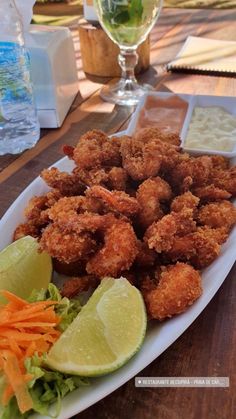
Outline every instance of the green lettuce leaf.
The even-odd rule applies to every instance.
[[[79,297],[70,300],[66,297],[62,297],[58,288],[54,284],[50,283],[47,290],[42,289],[40,290],[33,290],[28,300],[30,302],[43,301],[47,300],[51,300],[60,302],[60,304],[56,305],[55,308],[56,313],[61,317],[61,321],[58,328],[62,331],[64,331],[74,319],[80,311],[82,306]]]
[[[0,419],[27,419],[31,413],[36,412],[46,416],[57,417],[61,408],[61,401],[64,396],[75,389],[89,384],[87,379],[72,375],[66,374],[56,371],[49,370],[45,365],[46,354],[39,357],[37,353],[32,357],[25,360],[26,371],[34,377],[28,384],[29,391],[33,401],[33,409],[23,415],[19,410],[16,398],[12,397],[10,401],[6,407],[0,407]],[[66,297],[62,297],[59,290],[54,284],[50,283],[47,290],[34,290],[28,300],[30,302],[49,300],[57,301],[61,303],[55,306],[55,310],[62,319],[58,327],[63,332],[77,315],[81,309],[81,303],[79,299],[70,300]]]
[[[31,397],[33,401],[33,409],[25,414],[20,413],[15,397],[11,399],[7,407],[3,409],[1,419],[26,419],[31,413],[36,412],[53,418],[57,417],[61,409],[61,401],[68,393],[81,386],[87,386],[89,383],[87,379],[82,377],[65,374],[55,371],[47,370],[44,366],[45,356],[40,357],[36,355],[26,359],[25,364],[27,372],[33,375],[34,377],[28,384]]]

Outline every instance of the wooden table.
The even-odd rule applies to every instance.
[[[236,353],[236,335],[234,321],[236,317],[236,293],[233,281],[236,271],[235,266],[221,288],[211,302],[199,317],[179,339],[155,361],[139,374],[142,376],[230,376],[230,387],[225,389],[209,388],[169,388],[135,389],[134,378],[105,399],[78,415],[77,419],[143,419],[199,419],[232,419],[236,417],[235,387],[236,383],[235,365]],[[66,143],[74,145],[82,133],[93,128],[98,128],[110,133],[124,129],[133,109],[115,106],[102,102],[99,96],[100,84],[88,81],[82,73],[77,30],[73,29],[80,81],[80,93],[73,104],[72,109],[61,129],[42,131],[42,136],[36,147],[18,156],[8,156],[0,157],[0,214],[1,216],[21,192],[40,172],[44,168],[52,164],[62,156],[61,146]],[[236,96],[236,78],[229,78],[179,74],[169,74],[165,72],[165,65],[173,59],[188,35],[198,35],[215,39],[235,40],[236,30],[236,10],[199,10],[165,9],[151,35],[151,67],[140,79],[152,83],[157,90],[187,93]]]

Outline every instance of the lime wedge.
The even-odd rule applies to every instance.
[[[38,289],[47,288],[51,279],[52,271],[52,264],[51,257],[45,252],[41,253],[37,252],[39,247],[36,239],[35,239],[30,236],[26,236],[14,242],[0,252],[0,289],[5,289],[23,298],[27,298],[31,293],[33,289]],[[0,303],[7,301],[0,295]]]
[[[113,371],[125,364],[139,349],[143,341],[145,334],[147,321],[145,307],[142,297],[138,289],[133,286],[124,278],[117,279],[111,278],[104,278],[87,303],[82,309],[76,318],[49,351],[47,359],[47,365],[53,369],[58,370],[62,372],[75,374],[83,376],[96,376],[105,374]]]

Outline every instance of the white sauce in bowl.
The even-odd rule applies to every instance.
[[[223,151],[232,151],[236,143],[236,116],[229,113],[222,107],[214,106],[212,107],[195,107],[192,116],[185,141],[185,147],[195,149],[207,149]]]

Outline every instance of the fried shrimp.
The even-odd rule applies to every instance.
[[[41,236],[41,231],[50,221],[48,212],[50,207],[56,203],[58,199],[60,199],[61,195],[58,190],[53,190],[42,196],[36,196],[32,197],[28,203],[27,207],[25,208],[24,213],[27,221],[17,226],[13,235],[13,239],[14,241],[18,239],[27,235],[37,238]]]
[[[122,143],[120,150],[122,157],[123,166],[127,171],[127,172],[133,180],[143,180],[157,176],[161,169],[166,170],[175,165],[176,161],[180,159],[179,148],[173,145],[164,142],[157,139],[149,141],[146,138],[146,142],[142,142],[139,138],[133,137]]]
[[[40,228],[31,221],[28,221],[28,222],[20,224],[17,226],[13,234],[13,241],[15,241],[23,237],[28,235],[33,237],[36,238],[40,236]]]
[[[25,208],[24,213],[27,219],[30,220],[36,219],[39,218],[41,212],[47,208],[47,196],[45,195],[43,196],[36,196],[32,197],[28,203],[27,207]]]
[[[197,196],[194,195],[189,191],[185,193],[174,198],[171,204],[171,211],[178,212],[182,211],[185,208],[193,209],[194,210],[196,209],[198,205],[200,200]]]
[[[91,187],[95,185],[100,185],[112,190],[116,190],[125,191],[128,178],[126,171],[121,167],[117,167],[108,167],[89,169],[83,169],[79,167],[74,168],[73,173],[75,173],[80,182],[87,186]]]
[[[74,148],[73,153],[73,159],[77,165],[81,168],[86,169],[91,169],[95,167],[108,166],[120,166],[121,160],[119,149],[119,143],[111,140],[106,134],[99,130],[92,130],[83,135],[80,139],[78,145]]]
[[[176,189],[180,192],[186,192],[191,187],[196,187],[201,186],[206,184],[209,178],[211,171],[213,167],[211,158],[207,156],[203,156],[195,158],[190,157],[179,161],[172,171],[170,176],[171,182]]]
[[[221,246],[227,239],[228,235],[227,230],[223,227],[224,228],[213,229],[207,226],[202,227],[197,227],[196,231],[181,237],[177,236],[174,237],[171,248],[163,254],[167,261],[187,261],[197,269],[202,269],[210,265],[217,257],[220,254]]]
[[[128,217],[132,216],[138,213],[139,209],[140,209],[138,201],[124,192],[120,191],[111,191],[101,186],[94,186],[86,191],[86,197],[91,197],[89,198],[97,199],[103,203],[106,208],[110,211],[127,216]]]
[[[211,171],[210,182],[214,184],[214,186],[227,191],[229,193],[234,197],[236,196],[236,168],[235,166],[227,170],[219,170],[218,168],[214,169]]]
[[[100,208],[98,203],[91,199],[87,198],[84,196],[76,196],[72,197],[64,197],[58,200],[48,211],[48,215],[51,221],[58,224],[63,229],[68,231],[72,230],[75,231],[76,225],[78,222],[78,217],[80,213],[89,212],[97,212]]]
[[[160,275],[159,281],[156,288],[144,293],[144,297],[146,304],[148,313],[151,318],[161,320],[183,312],[191,305],[193,304],[195,300],[201,296],[202,292],[201,278],[199,273],[193,267],[183,263],[178,263],[175,265],[170,265],[164,268]]]
[[[208,185],[202,186],[201,187],[195,188],[191,191],[200,198],[201,202],[205,202],[212,201],[229,199],[231,198],[231,194],[227,191],[223,189],[221,189],[217,187],[212,184]]]
[[[172,246],[175,235],[177,231],[177,226],[176,221],[172,214],[167,214],[169,215],[164,216],[161,220],[150,225],[146,232],[144,236],[144,240],[148,245],[149,249],[155,249],[156,252],[159,253],[170,250]]]
[[[143,180],[153,176],[155,176],[159,173],[161,166],[161,158],[155,152],[155,143],[152,145],[149,144],[149,147],[145,144],[139,142],[135,142],[133,138],[128,138],[126,142],[122,143],[120,150],[121,151],[123,166],[132,179],[137,180]]]
[[[112,190],[125,191],[128,180],[128,176],[126,170],[121,167],[114,167],[110,169],[108,173],[108,178],[107,187]]]
[[[79,260],[87,260],[90,255],[93,254],[97,247],[96,242],[88,232],[82,232],[79,234],[73,231],[67,232],[62,230],[58,225],[54,224],[49,224],[44,230],[41,237],[40,242],[40,249],[49,253],[52,257],[57,258],[60,262],[70,263],[75,262]]]
[[[26,235],[37,238],[41,251],[45,251],[52,256],[54,271],[72,277],[63,288],[63,294],[70,297],[97,285],[103,277],[126,277],[131,283],[139,288],[144,297],[150,317],[161,320],[183,311],[202,294],[200,275],[195,269],[203,269],[211,264],[220,254],[222,245],[227,239],[233,226],[236,222],[236,210],[228,199],[236,195],[236,167],[229,167],[229,161],[221,156],[191,156],[181,150],[179,135],[162,132],[157,127],[142,129],[131,136],[109,137],[102,131],[92,130],[81,136],[78,143],[75,147],[67,145],[62,148],[64,152],[72,162],[73,169],[71,173],[61,172],[55,167],[42,171],[41,178],[53,189],[42,196],[32,198],[25,211],[26,222],[17,227],[14,234],[14,240]]]
[[[156,140],[164,142],[172,145],[179,146],[180,146],[181,142],[179,135],[176,133],[170,133],[164,132],[164,133],[156,127],[147,127],[149,128],[144,128],[138,131],[135,135],[135,139],[144,143],[149,142],[153,140]]]
[[[223,156],[217,155],[212,155],[208,157],[210,157],[212,162],[213,168],[216,168],[225,170],[229,168],[229,159]]]
[[[220,253],[221,248],[221,244],[222,244],[227,240],[228,234],[225,228],[212,229],[209,227],[205,226],[203,227],[198,227],[196,232],[193,235],[194,242],[194,246],[196,250],[196,254],[189,259],[190,263],[197,269],[202,269],[208,266],[217,258]]]
[[[40,175],[47,185],[59,191],[62,196],[68,196],[79,195],[83,193],[85,189],[85,184],[81,183],[79,179],[75,173],[60,172],[56,167],[51,167],[53,168],[43,170]]]
[[[161,202],[170,201],[172,197],[172,191],[168,183],[159,177],[156,177],[145,180],[139,187],[137,191],[136,197],[138,202],[140,206],[140,211],[138,215],[138,221],[141,226],[144,230],[154,222],[162,218],[164,214],[161,207]]]
[[[175,236],[183,236],[196,230],[196,223],[193,219],[193,210],[189,208],[184,208],[181,212],[176,213],[172,212],[168,214],[158,221],[153,223],[147,230],[144,236],[144,240],[148,245],[150,249],[155,249],[157,253],[169,251],[172,247],[174,242]]]
[[[100,185],[106,185],[109,179],[109,175],[106,169],[105,168],[101,168],[85,169],[80,167],[76,167],[73,169],[73,173],[75,173],[80,182],[87,186]]]
[[[206,225],[213,228],[224,227],[229,230],[233,227],[236,222],[236,209],[233,204],[229,201],[224,200],[217,202],[212,203],[202,206],[199,210],[197,219],[200,225]]]
[[[114,217],[111,223],[105,223],[104,227],[99,230],[103,233],[104,244],[101,249],[96,252],[89,260],[86,266],[86,269],[89,274],[93,274],[99,277],[108,276],[114,276],[114,278],[130,268],[134,261],[138,253],[137,238],[131,225],[127,222],[117,219]]]
[[[96,288],[100,282],[98,278],[92,275],[86,275],[82,276],[68,279],[63,285],[61,292],[62,297],[72,298],[84,291],[88,291],[91,288]]]

